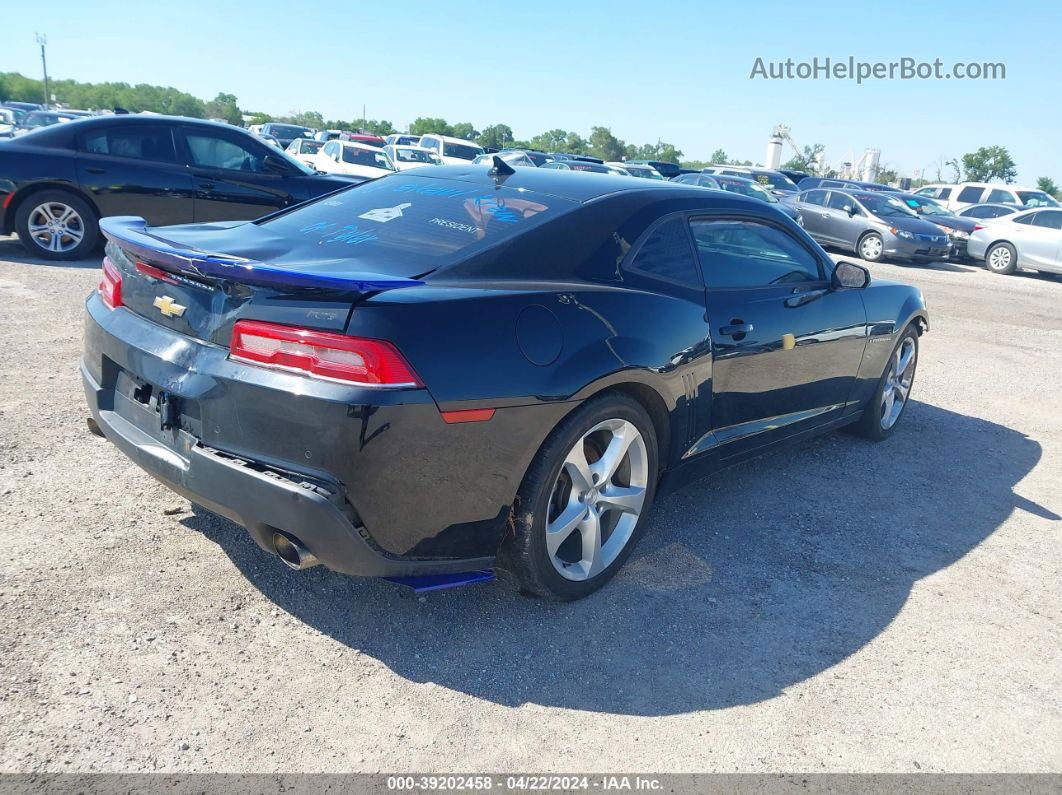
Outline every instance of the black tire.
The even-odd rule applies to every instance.
[[[658,445],[652,421],[640,403],[626,395],[615,393],[593,398],[564,418],[543,444],[527,471],[514,505],[511,532],[499,551],[497,567],[513,574],[524,592],[559,601],[567,601],[585,597],[605,584],[625,562],[644,530],[655,494],[658,472]],[[583,580],[572,580],[561,575],[552,560],[546,546],[546,524],[565,459],[578,442],[599,423],[615,419],[631,422],[644,440],[648,469],[644,501],[633,530],[618,556],[598,573]]]
[[[1017,269],[1017,252],[1013,245],[1005,242],[1000,242],[991,246],[985,253],[985,266],[991,272],[1006,275],[1015,273]]]
[[[874,393],[859,420],[844,429],[850,433],[877,442],[883,441],[891,436],[900,422],[910,400],[909,395],[915,377],[918,361],[918,347],[919,337],[917,329],[912,324],[904,330],[891,352]],[[914,348],[914,360],[912,364],[911,379],[908,388],[908,395],[904,401],[899,414],[888,427],[883,427],[883,409],[882,404],[885,388],[891,374],[896,354],[908,339],[912,340]]]
[[[856,248],[860,258],[873,263],[881,262],[884,258],[884,244],[881,235],[875,232],[870,232],[863,235],[859,240]],[[872,250],[869,257],[864,250],[865,245],[872,240],[877,240],[876,255]]]
[[[31,255],[51,260],[73,260],[87,258],[96,247],[100,236],[97,216],[88,203],[73,193],[62,190],[47,190],[33,194],[21,203],[15,217],[15,227],[21,243]],[[70,209],[74,214],[67,223],[68,234],[56,235],[48,231],[41,237],[34,236],[30,231],[31,219],[35,221],[42,220],[42,213],[54,212],[61,207]],[[75,243],[74,230],[80,231],[81,237]],[[50,247],[49,242],[58,239],[57,247]]]

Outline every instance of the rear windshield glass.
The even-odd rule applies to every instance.
[[[477,146],[459,144],[446,142],[444,145],[443,155],[449,157],[454,157],[469,160],[473,160],[477,156],[483,153],[483,149]]]
[[[328,256],[391,259],[404,255],[429,264],[425,270],[461,259],[524,232],[578,205],[571,201],[505,187],[493,188],[465,183],[396,173],[327,197],[260,223],[274,233],[317,243]]]
[[[1058,202],[1046,193],[1041,191],[1017,191],[1018,198],[1025,207],[1059,206]]]
[[[279,124],[270,124],[268,128],[268,133],[276,137],[285,138],[294,138],[303,136],[309,134],[309,130],[303,127]]]

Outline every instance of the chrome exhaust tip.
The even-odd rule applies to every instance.
[[[321,562],[296,538],[279,531],[274,531],[272,541],[275,552],[285,565],[294,570],[300,570],[316,566]]]

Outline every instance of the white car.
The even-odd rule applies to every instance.
[[[537,168],[536,164],[527,155],[520,151],[510,151],[508,152],[486,153],[479,155],[472,161],[473,165],[480,165],[484,164],[493,165],[494,158],[498,157],[504,162],[514,167],[524,167]]]
[[[420,142],[421,136],[404,133],[394,133],[387,136],[385,140],[385,145],[400,145],[419,146]]]
[[[1003,274],[1011,274],[1023,267],[1032,268],[1044,273],[1062,273],[1062,208],[1050,207],[1022,211],[1006,216],[995,218],[971,233],[967,246],[967,253],[971,258],[983,260],[990,271]]]
[[[373,178],[383,176],[397,170],[386,153],[382,149],[357,142],[333,140],[325,143],[320,151],[312,159],[309,164],[314,168],[322,172],[343,174]]]
[[[1048,194],[1037,189],[999,183],[970,182],[955,184],[930,184],[912,192],[918,195],[934,199],[954,212],[973,204],[990,203],[1013,204],[1027,208],[1060,206],[1058,202]]]
[[[466,165],[484,152],[483,148],[474,142],[458,138],[434,134],[429,134],[421,137],[420,142],[421,147],[432,149],[441,159],[443,164],[454,165]]]
[[[388,155],[396,169],[400,171],[431,165],[439,165],[442,161],[433,150],[417,146],[409,145],[388,144],[383,147],[383,151]]]
[[[643,164],[637,164],[622,162],[606,162],[605,165],[614,168],[622,169],[627,175],[636,177],[662,180],[666,179],[654,167]]]
[[[324,145],[323,142],[311,139],[301,138],[295,138],[287,147],[285,151],[294,158],[312,167],[314,167],[313,158],[321,149]]]

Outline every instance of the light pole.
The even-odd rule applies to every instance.
[[[44,105],[46,109],[50,107],[50,89],[46,61],[46,55],[45,50],[47,42],[47,38],[45,34],[37,33],[35,38],[41,49],[41,55],[43,72],[45,100]]]

